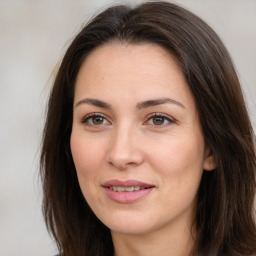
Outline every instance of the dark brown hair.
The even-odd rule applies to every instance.
[[[213,171],[203,173],[202,179],[199,189],[195,223],[198,235],[195,239],[195,246],[191,255],[210,255],[214,256],[227,255],[256,255],[256,229],[254,219],[255,173],[255,164],[254,135],[248,115],[238,79],[229,55],[216,33],[202,20],[190,12],[174,4],[163,2],[148,2],[133,8],[125,6],[117,6],[109,8],[93,19],[75,38],[66,52],[59,69],[49,98],[47,118],[44,131],[41,159],[41,173],[44,197],[43,204],[43,211],[47,226],[57,243],[60,252],[65,256],[104,256],[113,255],[113,246],[109,229],[98,220],[87,204],[80,190],[76,173],[70,150],[70,137],[71,133],[74,90],[75,81],[82,62],[92,50],[104,44],[115,42],[134,44],[144,43],[153,43],[162,47],[175,57],[181,68],[196,102],[202,128],[206,143],[211,149],[218,163],[217,168]]]

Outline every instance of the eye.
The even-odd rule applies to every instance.
[[[90,114],[86,116],[82,119],[82,123],[87,125],[94,126],[106,125],[110,124],[109,122],[102,114],[98,113],[94,113]]]
[[[154,113],[150,115],[149,115],[146,123],[147,123],[154,126],[164,126],[168,125],[175,122],[174,121],[173,119],[172,119],[168,116],[164,114],[160,113]]]

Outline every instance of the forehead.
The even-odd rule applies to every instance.
[[[182,71],[173,56],[160,46],[152,44],[132,44],[110,43],[97,48],[87,56],[82,65],[78,74],[75,91],[75,98],[78,99],[85,96],[110,98],[108,100],[114,100],[117,95],[124,99],[132,96],[133,99],[143,100],[149,98],[155,97],[172,96],[179,98],[191,98],[191,94]]]
[[[88,72],[92,67],[95,71],[95,67],[97,66],[97,72],[100,71],[106,74],[110,72],[112,73],[123,72],[134,72],[137,67],[140,67],[139,72],[143,72],[150,71],[150,69],[155,72],[150,75],[158,74],[157,71],[162,71],[166,68],[169,69],[175,67],[181,74],[181,71],[178,66],[179,66],[174,57],[162,47],[158,45],[149,43],[131,44],[116,42],[112,43],[105,44],[102,46],[98,47],[91,52],[89,54],[85,59],[82,65],[80,70],[86,68]]]

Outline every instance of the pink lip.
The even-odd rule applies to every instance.
[[[135,186],[139,187],[143,187],[147,188],[154,187],[154,185],[150,184],[149,184],[135,180],[127,180],[123,181],[115,179],[113,180],[111,180],[106,182],[101,186],[106,187],[114,186],[121,187],[133,187],[131,186],[135,187]]]
[[[128,180],[124,181],[116,180],[111,180],[106,182],[101,186],[103,187],[108,198],[118,203],[124,204],[131,203],[135,202],[143,198],[147,195],[153,190],[155,186],[153,185],[142,182],[135,180]],[[118,187],[142,187],[145,188],[140,190],[129,192],[119,192],[111,190],[112,189],[108,188],[113,186]]]

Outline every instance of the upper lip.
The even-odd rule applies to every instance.
[[[122,181],[122,180],[113,179],[106,182],[101,186],[106,187],[137,187],[142,187],[147,188],[154,187],[154,185],[145,183],[137,180],[126,180]]]

